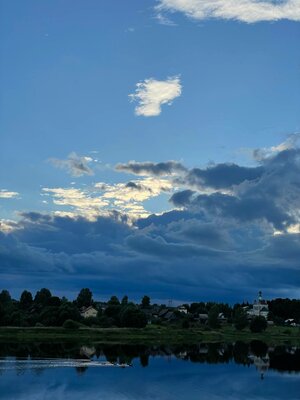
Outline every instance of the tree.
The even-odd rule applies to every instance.
[[[23,309],[28,309],[33,303],[33,298],[31,292],[24,290],[21,295],[20,298],[20,307]]]
[[[39,306],[41,307],[45,307],[47,304],[52,295],[51,294],[50,290],[46,288],[42,288],[41,290],[37,292],[34,299],[34,303]]]
[[[234,317],[234,325],[237,330],[242,330],[248,326],[248,323],[247,314],[243,308],[241,307],[236,309]]]
[[[150,307],[150,297],[146,295],[144,297],[143,295],[142,302],[142,304],[141,302],[143,308],[147,308]]]
[[[124,306],[128,305],[128,296],[126,295],[122,298],[121,303],[121,305]]]
[[[79,293],[76,300],[77,305],[79,308],[83,307],[87,307],[91,306],[93,302],[92,298],[93,296],[91,290],[87,288],[83,288]]]
[[[80,321],[81,317],[77,307],[73,304],[69,302],[63,302],[59,308],[58,311],[58,323],[59,325],[63,325],[64,322],[69,319],[76,321]]]
[[[120,322],[121,326],[126,327],[140,328],[144,328],[147,324],[147,318],[145,314],[137,308],[133,306],[127,306],[120,314]]]
[[[258,317],[253,318],[250,324],[250,328],[251,332],[255,333],[259,333],[265,330],[266,330],[267,326],[267,322],[265,318],[261,316],[256,316]]]
[[[120,305],[120,302],[117,296],[111,296],[110,300],[108,302],[109,305]]]
[[[208,314],[208,323],[209,327],[214,328],[219,328],[220,325],[218,317],[219,317],[219,309],[217,305],[213,305],[210,310]]]
[[[2,290],[0,294],[0,304],[5,305],[9,303],[11,303],[12,300],[10,294],[7,290]]]

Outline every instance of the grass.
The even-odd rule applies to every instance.
[[[201,342],[233,342],[238,340],[246,342],[253,340],[260,340],[265,342],[270,345],[288,344],[300,345],[300,330],[296,327],[280,327],[276,326],[268,327],[266,331],[261,333],[255,334],[246,329],[242,331],[236,331],[232,326],[228,325],[222,327],[216,330],[212,330],[206,327],[185,329],[173,327],[167,327],[150,325],[143,329],[123,328],[91,328],[81,327],[77,330],[70,330],[58,327],[36,328],[28,328],[0,327],[0,341],[20,341],[24,342],[41,341],[45,342],[50,341],[65,341],[88,340],[100,343],[123,344],[191,344]]]

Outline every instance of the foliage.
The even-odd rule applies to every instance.
[[[147,318],[145,314],[136,307],[134,306],[129,306],[125,308],[124,308],[120,314],[120,324],[122,327],[143,328],[147,325]]]
[[[79,323],[70,319],[69,319],[65,321],[63,325],[63,328],[70,330],[75,330],[79,329],[80,325]]]
[[[150,297],[146,295],[144,296],[143,296],[141,304],[143,308],[147,308],[150,307]]]
[[[274,317],[274,321],[275,323],[277,317],[277,322],[279,322],[279,318],[283,324],[285,320],[290,319],[295,319],[299,324],[300,320],[300,300],[292,299],[283,299],[279,298],[277,299],[272,300],[268,302],[269,308],[269,310],[275,318]]]
[[[48,302],[52,295],[49,289],[44,288],[42,289],[36,293],[34,300],[34,303],[38,306],[42,307],[46,306]]]
[[[92,305],[93,303],[93,296],[91,290],[87,288],[83,288],[79,293],[76,300],[77,305],[79,308],[84,307],[88,307]]]
[[[108,302],[109,305],[118,305],[116,306],[120,305],[120,302],[117,296],[112,296]]]
[[[255,333],[259,333],[265,331],[267,327],[267,322],[265,318],[261,316],[256,316],[258,317],[253,318],[250,324],[250,328],[251,332]]]
[[[242,307],[235,309],[234,321],[234,325],[237,330],[242,330],[248,326],[248,323],[247,314]]]
[[[208,323],[209,327],[214,328],[218,328],[220,327],[219,318],[218,320],[219,312],[219,308],[217,305],[213,305],[209,311],[208,316]]]
[[[32,306],[33,302],[33,298],[31,292],[24,290],[21,295],[20,298],[20,304],[21,308],[26,309],[27,309]]]

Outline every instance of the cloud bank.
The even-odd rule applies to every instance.
[[[203,20],[212,18],[216,19],[235,20],[247,23],[253,23],[265,21],[276,21],[286,19],[293,21],[300,21],[300,0],[284,0],[280,1],[276,0],[217,0],[159,0],[156,9],[158,13],[167,12],[180,12],[191,18],[198,20]]]
[[[174,99],[180,96],[182,91],[182,86],[180,82],[180,78],[178,77],[170,77],[163,81],[157,80],[152,78],[146,79],[142,82],[137,83],[135,93],[129,95],[131,101],[136,101],[138,104],[135,109],[135,114],[139,116],[143,116],[147,117],[154,116],[158,116],[162,111],[161,106],[165,104],[171,105]]]
[[[108,297],[112,292],[120,295],[126,293],[138,299],[145,292],[157,299],[200,300],[218,299],[236,301],[254,296],[258,289],[264,290],[267,296],[299,296],[300,276],[299,264],[300,242],[300,150],[297,146],[279,149],[277,145],[277,150],[252,167],[247,167],[236,164],[217,164],[202,168],[189,169],[176,162],[136,164],[141,168],[121,168],[119,172],[143,174],[147,176],[123,183],[111,185],[99,182],[95,185],[93,193],[73,188],[68,190],[45,188],[44,192],[53,197],[59,209],[72,205],[73,213],[42,214],[34,212],[22,214],[20,221],[12,223],[6,221],[5,233],[0,233],[0,273],[2,285],[9,287],[15,276],[17,283],[15,287],[37,288],[42,285],[46,276],[50,288],[62,291],[75,292],[82,286],[90,286],[98,296]],[[144,207],[144,201],[163,192],[169,196],[172,209],[158,214],[140,213],[139,207]],[[90,209],[94,214],[93,218],[88,218]],[[130,216],[131,212],[136,214],[134,220]]]

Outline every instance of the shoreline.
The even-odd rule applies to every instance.
[[[260,340],[271,345],[289,344],[294,345],[300,345],[300,329],[297,327],[269,327],[265,332],[259,333],[253,333],[248,330],[242,331],[236,331],[233,327],[229,326],[223,327],[217,330],[210,330],[198,328],[192,328],[186,329],[170,327],[149,326],[143,329],[125,328],[80,328],[76,330],[70,330],[60,327],[0,327],[0,342],[20,341],[25,342],[39,341],[43,342],[52,341],[91,341],[100,343],[123,344],[193,344],[201,342],[233,342],[238,341],[249,342],[253,340]]]

